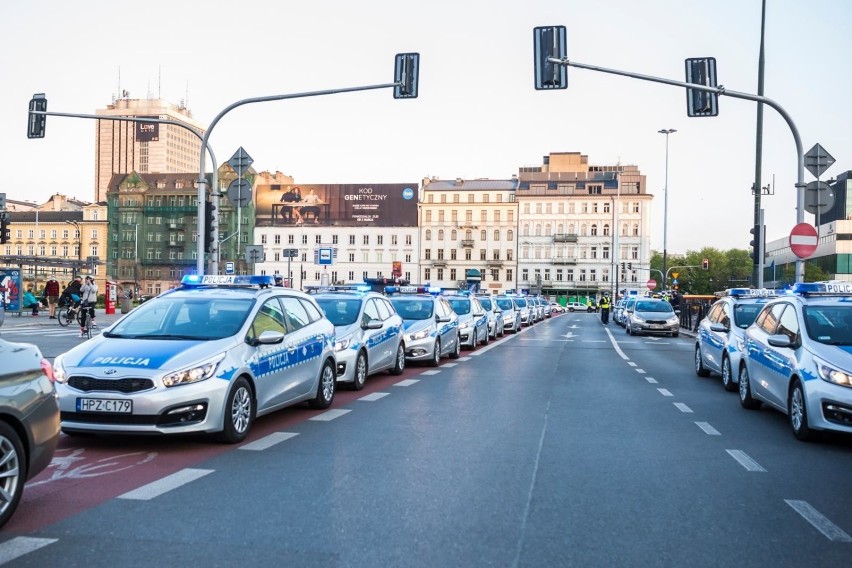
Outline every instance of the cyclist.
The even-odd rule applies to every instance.
[[[81,314],[81,332],[80,337],[87,337],[86,328],[86,322],[87,316],[91,318],[91,328],[96,327],[94,322],[95,316],[94,307],[97,301],[97,297],[98,291],[97,286],[91,276],[87,276],[80,290],[81,304],[82,309]]]

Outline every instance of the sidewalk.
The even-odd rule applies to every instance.
[[[1,329],[5,329],[17,327],[43,327],[54,326],[59,327],[58,320],[49,318],[48,310],[45,308],[39,312],[38,316],[32,316],[29,310],[23,312],[20,316],[15,312],[6,312],[5,316],[5,320]],[[104,309],[95,309],[95,322],[101,327],[105,327],[112,324],[123,316],[118,309],[112,314],[106,314]]]

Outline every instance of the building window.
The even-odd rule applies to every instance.
[[[369,235],[364,234],[362,238],[362,244],[365,245],[369,245]]]
[[[429,268],[424,268],[424,281],[428,281],[427,282],[431,280],[431,269]]]
[[[507,269],[506,274],[506,281],[510,282],[513,281],[513,269]]]
[[[349,235],[349,244],[351,245],[355,245],[356,241],[356,236],[354,235]]]
[[[425,235],[424,240],[429,241],[431,240],[431,230],[427,229],[425,232]]]
[[[455,281],[457,277],[457,272],[455,268],[451,268],[450,271],[450,280]]]

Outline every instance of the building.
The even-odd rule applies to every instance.
[[[201,140],[188,129],[180,126],[158,123],[106,120],[97,120],[95,151],[95,202],[106,201],[113,174],[179,173],[199,171]],[[167,119],[187,125],[202,135],[206,129],[202,124],[193,119],[191,113],[182,102],[176,105],[160,99],[131,99],[125,90],[122,96],[104,109],[96,109],[96,115],[106,117],[133,117]]]
[[[646,180],[635,165],[589,165],[588,157],[578,152],[559,152],[545,156],[541,165],[520,167],[519,182],[515,198],[518,205],[518,289],[554,297],[567,296],[566,301],[584,301],[604,291],[613,292],[627,288],[644,288],[650,275],[650,206],[653,196],[647,193]]]
[[[420,262],[419,281],[447,289],[467,289],[473,286],[492,293],[505,293],[517,289],[517,231],[518,209],[515,196],[519,183],[517,178],[505,180],[478,179],[474,180],[423,178],[419,210],[420,240]]]

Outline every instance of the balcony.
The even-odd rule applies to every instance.
[[[553,234],[553,242],[577,242],[578,238],[578,234],[561,234]]]
[[[498,268],[503,266],[503,261],[498,259],[494,259],[492,260],[487,260],[486,263],[486,267],[491,268]]]
[[[447,260],[445,259],[434,259],[432,262],[434,267],[446,267],[447,265]]]
[[[463,239],[461,242],[462,247],[468,248],[472,248],[474,245],[474,240],[472,239]]]
[[[555,265],[573,265],[577,264],[577,257],[554,257],[551,262]]]

